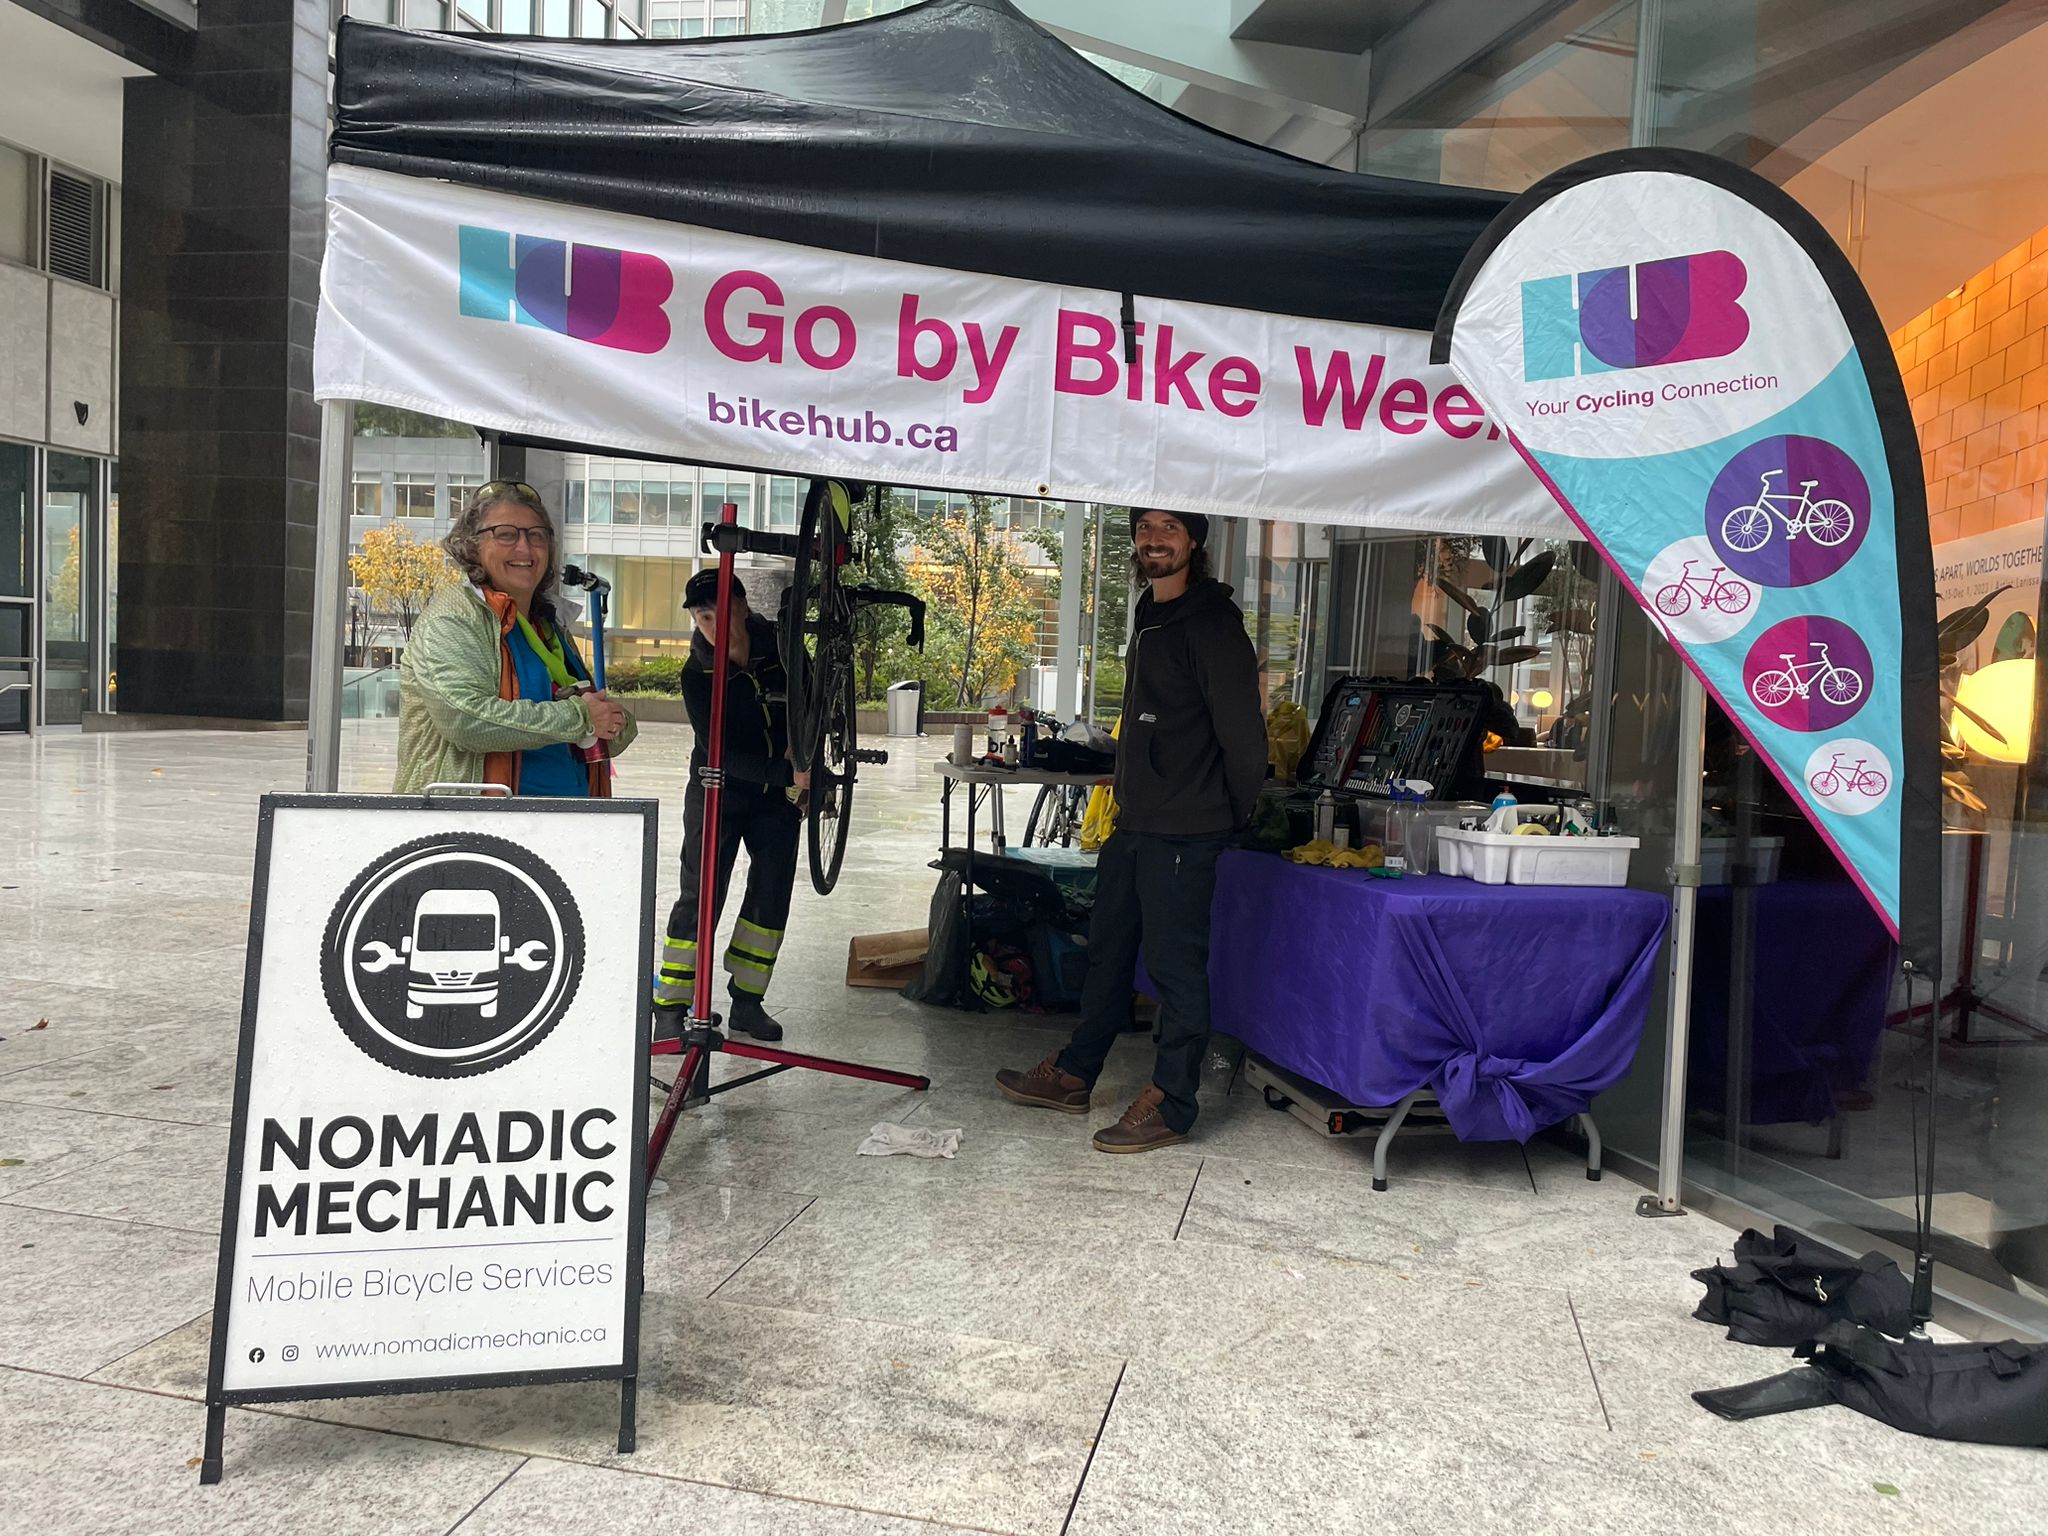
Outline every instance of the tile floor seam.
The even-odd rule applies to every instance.
[[[1608,1432],[1612,1433],[1614,1429],[1612,1418],[1605,1402],[1604,1391],[1600,1384],[1598,1373],[1591,1356],[1590,1349],[1571,1294],[1567,1292],[1565,1297],[1575,1331]]]
[[[806,1199],[805,1204],[785,1221],[762,1243],[705,1295],[706,1301],[716,1299],[718,1292],[734,1279],[793,1224],[815,1205],[818,1197],[812,1196]]]
[[[74,1113],[99,1115],[107,1118],[127,1120],[156,1125],[178,1125],[201,1129],[229,1126],[230,1120],[226,1118],[215,1120],[183,1120],[160,1116],[149,1116],[97,1109],[66,1103],[62,1104],[14,1099],[0,1092],[0,1104],[26,1109],[58,1109]],[[24,1068],[10,1076],[22,1075],[56,1063],[44,1063],[37,1067]],[[90,1058],[66,1058],[72,1060]]]
[[[522,1470],[533,1461],[533,1457],[529,1455],[522,1458],[514,1467],[448,1528],[443,1536],[453,1536],[486,1503],[500,1491]]]
[[[924,1516],[734,1485],[608,1461],[582,1461],[545,1452],[526,1453],[528,1463],[537,1461],[606,1472],[778,1502],[797,1504],[812,1508],[836,1510],[965,1533],[971,1536],[1029,1536],[1006,1528],[971,1525]],[[404,1435],[399,1431],[371,1431]],[[436,1440],[432,1443],[461,1443]]]
[[[1203,1170],[1206,1166],[1207,1159],[1203,1158],[1198,1161],[1194,1177],[1190,1184],[1189,1192],[1172,1238],[1173,1242],[1178,1242],[1194,1197],[1199,1185]]]
[[[1120,1364],[1118,1376],[1112,1387],[1096,1434],[1091,1442],[1066,1516],[1062,1523],[1060,1536],[1067,1536],[1078,1508],[1097,1451],[1106,1432],[1129,1362],[1126,1360]]]
[[[174,1233],[181,1236],[214,1239],[217,1245],[218,1229],[215,1225],[200,1229],[177,1227],[125,1217],[115,1217],[26,1204],[9,1197],[0,1197],[0,1206],[39,1214],[141,1229],[149,1231]]]
[[[99,1373],[111,1370],[144,1351],[152,1348],[211,1314],[214,1308],[210,1305],[153,1338],[95,1367],[84,1377],[78,1379],[100,1385],[122,1385],[114,1382],[102,1380]]]

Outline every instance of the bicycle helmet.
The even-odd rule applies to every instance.
[[[997,968],[984,953],[977,951],[971,961],[969,977],[970,989],[979,1000],[990,1008],[1004,1008],[1014,1006],[1018,1001],[1011,978]]]

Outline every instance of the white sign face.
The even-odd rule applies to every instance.
[[[516,434],[790,473],[1289,520],[1484,533],[1569,534],[1570,524],[1451,370],[1428,363],[1428,334],[1137,297],[1127,336],[1121,295],[886,261],[337,165],[329,171],[329,229],[315,359],[316,395],[405,406]]]
[[[315,1387],[620,1369],[634,1350],[645,1068],[641,1023],[650,888],[644,876],[653,809],[644,803],[505,802],[502,809],[380,808],[361,798],[271,797],[260,859],[267,859],[242,1044],[246,1085],[239,1092],[215,1347],[220,1391],[291,1394]]]

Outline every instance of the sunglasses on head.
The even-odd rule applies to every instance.
[[[481,486],[475,494],[479,504],[508,495],[515,496],[537,505],[541,503],[540,494],[529,484],[522,481],[501,479],[491,481]]]

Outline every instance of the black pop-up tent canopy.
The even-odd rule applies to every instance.
[[[336,162],[827,249],[1063,285],[1428,332],[1462,258],[1509,199],[1495,192],[1348,174],[1248,145],[1176,115],[1095,68],[1003,0],[929,0],[875,20],[799,33],[636,44],[428,34],[345,22],[339,32],[333,156]]]

